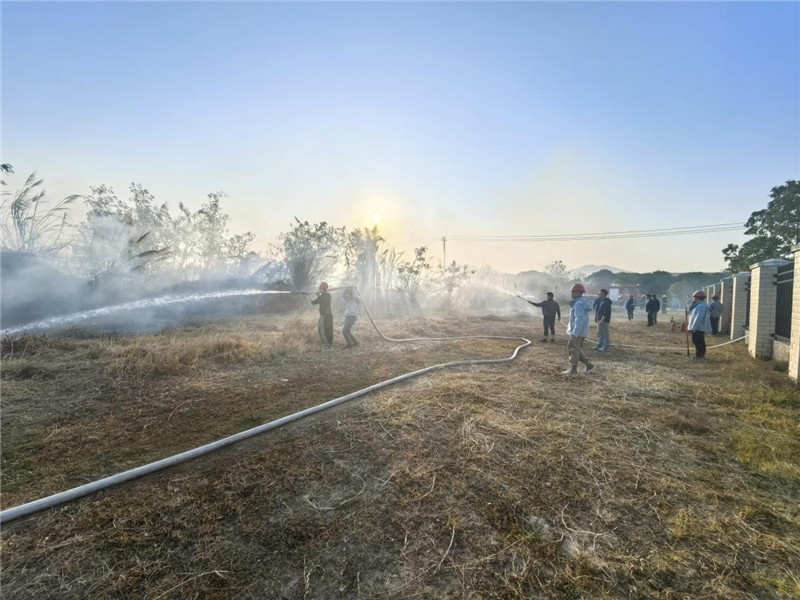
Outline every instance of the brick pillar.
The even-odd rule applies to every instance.
[[[746,319],[746,309],[747,305],[745,284],[750,280],[751,272],[747,271],[745,272],[740,272],[732,276],[731,318],[730,333],[731,339],[737,339],[745,335],[744,327]]]
[[[777,295],[776,277],[778,267],[789,262],[782,259],[771,259],[751,265],[751,298],[748,349],[751,356],[762,358],[771,358],[772,356],[775,327]]]
[[[720,333],[724,333],[726,334],[730,332],[731,324],[733,284],[733,277],[725,277],[720,283],[720,301],[723,305],[723,313],[720,322]]]
[[[794,271],[792,315],[792,325],[790,343],[790,354],[789,375],[795,382],[799,382],[800,376],[800,245],[793,247],[794,257]]]

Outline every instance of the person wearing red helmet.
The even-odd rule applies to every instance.
[[[328,291],[329,285],[325,282],[321,282],[319,285],[316,299],[311,301],[311,305],[318,305],[320,316],[318,325],[319,334],[323,344],[327,348],[331,348],[333,343],[333,318],[331,306],[331,296]]]
[[[578,363],[586,364],[586,374],[594,370],[595,366],[582,351],[582,346],[589,333],[589,314],[592,308],[583,296],[585,289],[581,283],[576,283],[571,289],[572,300],[570,304],[570,315],[567,333],[569,337],[568,350],[571,368],[561,373],[567,375],[578,374]]]
[[[696,354],[693,360],[701,360],[705,358],[706,349],[705,334],[711,330],[711,312],[709,307],[706,303],[706,293],[700,289],[693,293],[693,302],[689,309],[690,318],[688,328],[692,336],[692,341],[696,349]]]

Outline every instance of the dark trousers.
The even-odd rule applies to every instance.
[[[651,310],[647,312],[647,325],[652,327],[655,323],[655,312]]]
[[[712,335],[717,335],[719,332],[719,324],[720,318],[718,317],[716,318],[712,317],[710,318],[712,333]]]
[[[701,358],[705,356],[706,350],[705,331],[692,331],[692,341],[696,349],[696,356]]]
[[[634,308],[628,308],[627,310],[628,318],[629,320],[633,320],[634,316]]]
[[[332,313],[320,315],[318,326],[320,337],[323,344],[330,347],[333,343],[333,317]]]
[[[555,322],[556,316],[553,315],[549,316],[544,316],[543,319],[544,332],[544,336],[547,337],[549,331],[552,336],[556,335],[555,334]]]

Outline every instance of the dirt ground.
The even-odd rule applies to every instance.
[[[800,598],[800,431],[800,392],[776,363],[751,360],[741,342],[710,351],[706,362],[694,363],[681,352],[616,347],[606,354],[591,353],[599,368],[592,374],[565,378],[566,346],[561,329],[558,344],[535,344],[508,365],[463,367],[428,374],[180,466],[2,527],[2,598],[373,598]],[[301,317],[250,316],[133,336],[80,333],[7,339],[2,341],[2,502],[6,508],[169,455],[424,366],[457,359],[508,357],[516,344],[502,340],[396,344],[381,341],[362,319],[355,332],[363,345],[353,350],[321,350],[312,314]],[[387,333],[398,337],[478,334],[539,336],[540,321],[526,312],[508,316],[436,314],[380,320]],[[654,348],[685,343],[663,319],[655,329],[614,316],[611,341]]]

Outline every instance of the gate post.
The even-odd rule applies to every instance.
[[[775,328],[777,301],[776,276],[779,266],[791,262],[783,259],[772,259],[751,265],[751,293],[748,347],[749,353],[754,357],[768,359],[772,357]]]

